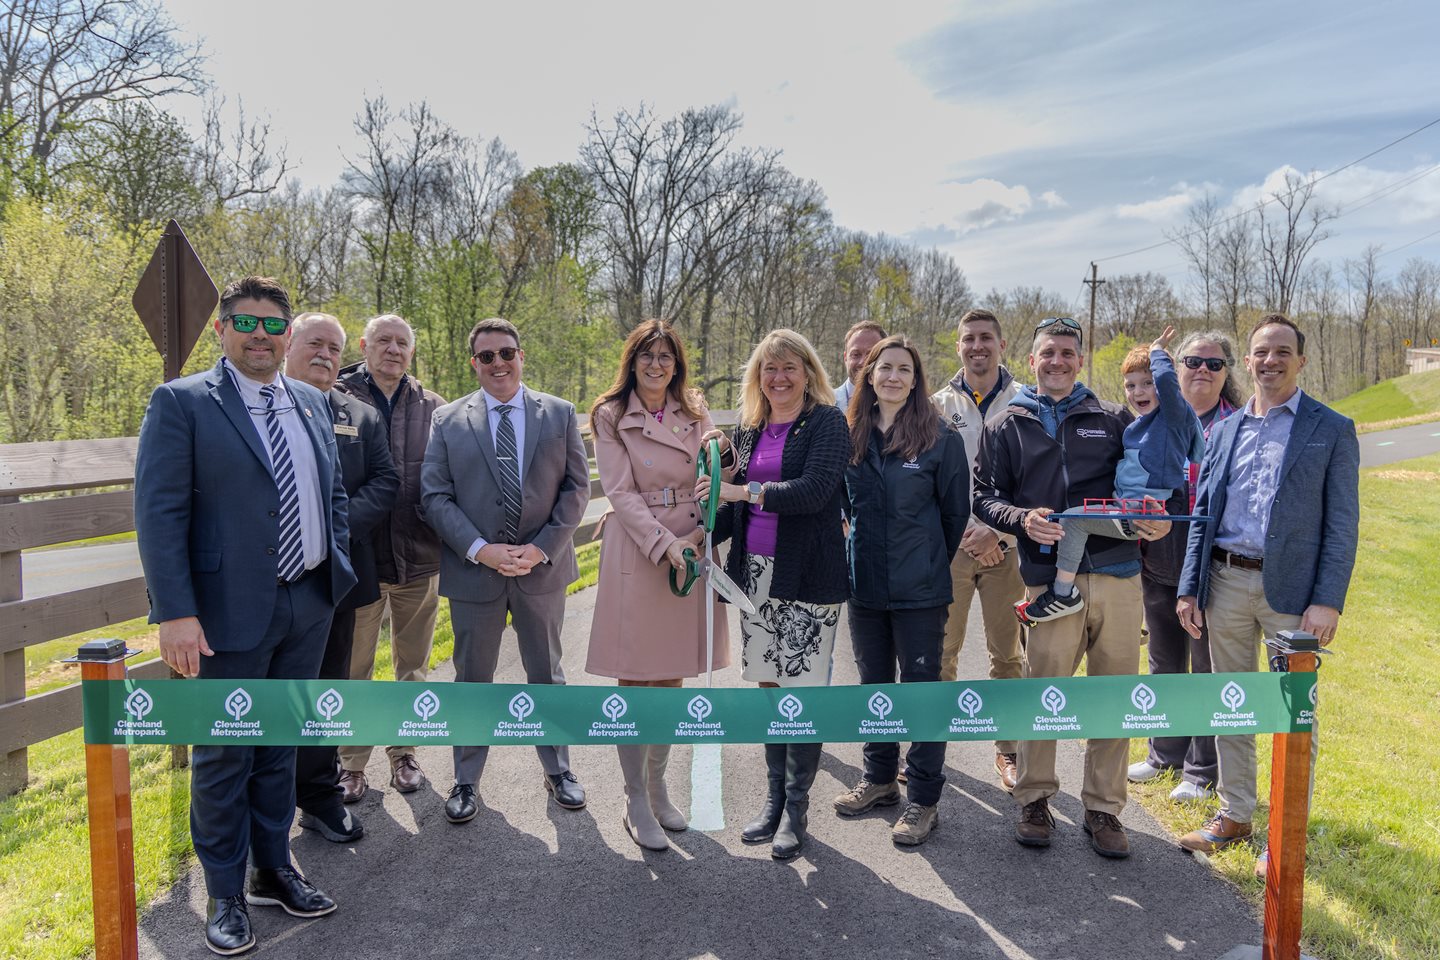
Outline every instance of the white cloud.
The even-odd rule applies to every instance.
[[[1210,184],[1192,185],[1182,182],[1171,188],[1172,192],[1162,197],[1135,203],[1117,205],[1115,215],[1122,219],[1133,219],[1165,224],[1178,222],[1192,204],[1201,199],[1207,191],[1214,188]]]
[[[943,185],[940,206],[945,212],[945,218],[954,230],[962,234],[1020,218],[1035,208],[1037,202],[1027,187],[1019,184],[1010,186],[991,178],[980,178],[969,182],[953,182]],[[1039,200],[1048,209],[1066,206],[1065,201],[1052,189],[1041,194]]]

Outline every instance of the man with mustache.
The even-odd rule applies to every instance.
[[[293,321],[291,342],[286,354],[285,374],[308,383],[326,395],[331,411],[342,482],[349,500],[349,549],[358,582],[338,606],[332,619],[318,678],[348,680],[356,609],[381,597],[371,537],[379,524],[387,518],[399,487],[399,478],[391,456],[385,428],[375,409],[333,389],[347,337],[337,317],[313,312],[300,315]],[[314,830],[337,844],[357,840],[364,834],[360,820],[343,805],[336,746],[298,746],[296,754],[296,802],[302,828]]]

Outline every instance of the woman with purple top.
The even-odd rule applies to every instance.
[[[722,437],[725,458],[734,455],[735,483],[722,483],[714,542],[732,541],[725,570],[753,602],[757,615],[742,615],[743,678],[768,686],[828,685],[840,606],[850,594],[841,521],[844,498],[843,477],[850,455],[849,430],[814,347],[797,332],[781,328],[766,335],[752,353],[742,379],[742,404],[733,442]],[[809,789],[815,777],[822,745],[818,743],[778,743],[765,745],[769,791],[767,803],[759,818],[741,831],[747,843],[773,841],[772,856],[788,860],[800,851],[806,826]],[[709,478],[700,478],[696,496],[708,495]]]

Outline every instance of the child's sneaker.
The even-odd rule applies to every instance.
[[[1056,594],[1052,587],[1029,602],[1020,601],[1015,604],[1016,618],[1026,626],[1055,619],[1078,612],[1084,607],[1084,601],[1078,590],[1064,597]]]

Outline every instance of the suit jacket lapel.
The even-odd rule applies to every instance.
[[[271,462],[247,407],[221,361],[206,375],[210,394],[257,458],[263,464],[267,471],[271,471]]]
[[[1319,404],[1307,395],[1302,394],[1288,440],[1276,488],[1282,485],[1290,470],[1302,454],[1308,441],[1313,434],[1320,420]]]
[[[494,440],[489,427],[488,409],[483,391],[477,391],[466,404],[466,417],[481,454],[482,459],[491,474],[492,481],[498,489],[500,482],[498,463],[496,458]]]
[[[528,472],[533,462],[541,430],[542,411],[539,397],[534,392],[526,390],[526,402],[524,406],[525,418],[525,431],[524,448],[522,454],[522,472]]]

